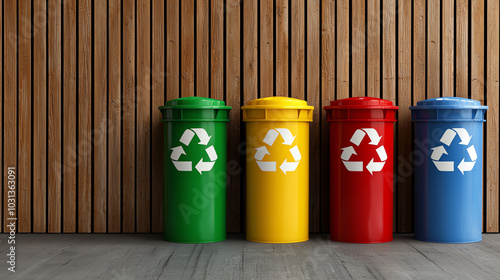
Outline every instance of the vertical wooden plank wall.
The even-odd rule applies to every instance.
[[[485,130],[483,223],[485,232],[499,232],[499,63],[499,3],[491,0],[356,0],[113,0],[103,1],[75,0],[33,0],[28,1],[3,1],[0,6],[1,54],[0,66],[1,110],[0,167],[2,176],[1,207],[2,231],[6,231],[8,196],[7,167],[17,167],[18,232],[98,232],[102,233],[161,232],[163,223],[162,203],[163,199],[163,128],[158,107],[170,99],[187,96],[203,96],[223,100],[232,107],[228,131],[227,232],[243,232],[245,228],[245,134],[240,107],[252,99],[271,96],[285,96],[304,99],[314,106],[314,121],[310,127],[310,232],[329,232],[329,130],[323,108],[332,100],[357,96],[381,97],[395,102],[399,107],[395,144],[394,205],[394,232],[413,232],[412,180],[412,126],[409,107],[426,98],[452,96],[473,98],[489,106]]]

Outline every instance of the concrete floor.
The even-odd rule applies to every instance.
[[[326,235],[312,235],[309,242],[290,244],[263,244],[244,241],[243,235],[229,235],[227,241],[208,244],[180,244],[168,243],[161,240],[161,234],[17,234],[16,239],[16,255],[17,261],[15,274],[7,271],[7,235],[0,235],[0,279],[65,279],[112,279],[119,280],[142,279],[357,279],[365,278],[370,279],[500,279],[500,234],[483,235],[483,242],[468,244],[441,244],[420,242],[413,239],[411,235],[396,235],[393,242],[382,244],[346,244],[329,241]]]

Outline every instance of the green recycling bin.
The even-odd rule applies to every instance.
[[[231,107],[225,105],[224,101],[200,97],[186,97],[168,101],[165,106],[159,107],[163,117],[164,139],[164,240],[169,242],[190,243],[205,243],[226,240],[226,176],[227,124]]]

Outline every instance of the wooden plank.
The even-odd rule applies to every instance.
[[[48,195],[49,198],[47,202],[48,206],[48,232],[53,233],[60,233],[62,222],[61,218],[62,212],[62,140],[62,74],[61,70],[62,62],[62,13],[60,1],[56,0],[49,0],[48,5],[48,91],[49,96],[48,111]]]
[[[274,95],[274,37],[274,0],[261,0],[260,3],[260,58],[260,97],[268,97]]]
[[[381,94],[380,90],[381,81],[380,83],[381,73],[380,65],[381,57],[381,33],[380,24],[381,20],[380,15],[381,7],[380,0],[367,1],[367,64],[367,91],[366,96],[375,97],[379,98]]]
[[[320,62],[320,30],[320,0],[311,0],[306,2],[306,6],[307,13],[306,17],[307,35],[306,41],[307,47],[307,73],[306,79],[307,81],[307,99],[308,105],[314,106],[313,117],[313,122],[310,127],[310,169],[309,176],[310,192],[309,207],[310,215],[309,224],[311,232],[321,232],[320,224],[321,212],[320,213],[321,201],[321,190],[328,185],[321,185],[321,113],[323,110],[321,106],[320,79],[321,75]]]
[[[151,104],[150,81],[150,35],[150,0],[142,0],[137,3],[137,99],[136,103],[137,109],[137,147],[136,145],[137,184],[136,197],[137,195],[136,208],[137,232],[151,232],[151,133],[151,116],[150,108]]]
[[[291,44],[290,48],[291,62],[291,88],[290,90],[292,98],[305,99],[305,55],[306,57],[305,48],[305,4],[304,0],[291,1],[291,22],[292,30],[290,30]]]
[[[195,96],[195,63],[194,59],[195,55],[195,35],[194,31],[195,21],[194,10],[195,0],[181,0],[181,13],[180,17],[181,21],[181,32],[180,36],[181,40],[180,44],[181,46],[181,58],[180,56],[181,64],[181,93],[183,97],[188,96]]]
[[[167,0],[166,6],[167,10],[167,17],[166,15],[167,23],[166,31],[167,41],[167,51],[166,72],[167,80],[166,82],[167,100],[179,97],[180,91],[180,80],[179,75],[180,71],[179,48],[180,41],[179,28],[179,17],[180,15],[179,10],[180,0]]]
[[[349,98],[350,85],[349,74],[350,65],[349,60],[350,60],[349,23],[349,0],[337,0],[337,21],[336,25],[337,31],[337,58],[336,62],[337,74],[337,83],[336,98],[338,99]]]
[[[3,61],[4,47],[4,42],[0,43],[0,49],[2,57],[0,60],[0,76],[3,77],[3,73],[4,65]],[[3,194],[3,190],[0,190],[0,220],[4,222],[3,211],[3,200],[4,202]],[[3,93],[3,79],[0,79],[0,85],[1,91],[0,98],[1,96],[0,103],[0,108],[3,112],[4,105],[3,98],[4,94]],[[4,21],[3,12],[3,5],[0,5],[0,32],[3,37],[3,19]],[[3,176],[3,148],[0,148],[0,168],[2,168],[0,172]],[[3,117],[3,113],[0,113],[0,127],[3,132],[4,130]],[[3,137],[0,137],[0,147],[3,147]],[[4,227],[0,226],[0,232],[3,232],[3,228]]]
[[[335,65],[335,54],[336,40],[335,25],[336,21],[335,14],[335,0],[323,0],[321,3],[321,55],[321,106],[328,106],[335,98],[336,78]],[[330,176],[329,161],[330,163],[329,150],[330,137],[329,130],[329,124],[326,120],[326,111],[320,107],[321,117],[321,157],[321,194],[320,209],[321,215],[320,226],[320,232],[329,232],[330,210]]]
[[[441,16],[442,24],[442,69],[442,96],[454,96],[454,84],[455,66],[454,62],[455,56],[454,51],[454,13],[455,13],[453,0],[442,0],[442,12]]]
[[[17,3],[13,1],[3,3],[4,14],[3,23],[4,32],[3,43],[3,58],[4,64],[3,75],[3,103],[3,147],[4,151],[3,156],[3,195],[3,227],[4,232],[10,232],[10,229],[7,227],[12,218],[17,218],[18,213],[16,211],[12,216],[8,210],[8,202],[14,202],[9,200],[8,168],[16,168],[16,178],[19,178],[17,172],[17,95],[17,51]],[[15,196],[11,193],[11,199],[15,200]],[[19,182],[16,179],[16,184]]]
[[[33,57],[33,102],[34,106],[33,111],[33,208],[33,232],[38,233],[46,232],[46,206],[47,176],[46,162],[47,160],[47,137],[46,133],[47,125],[47,62],[47,48],[46,41],[47,21],[46,12],[41,13],[37,13],[37,24],[34,24],[33,46],[34,50]],[[33,1],[33,11],[46,11],[46,1],[38,0]]]
[[[426,43],[425,39],[426,29],[426,5],[425,7],[426,0],[416,0],[413,4],[413,78],[413,106],[419,101],[426,99]]]
[[[383,87],[382,98],[392,101],[395,105],[396,101],[396,89],[395,85],[396,77],[396,70],[395,72],[396,64],[396,34],[395,30],[396,22],[396,12],[395,8],[396,4],[396,0],[388,0],[383,3],[383,48]]]
[[[411,86],[412,76],[411,62],[412,38],[412,19],[411,15],[412,11],[412,2],[404,0],[399,0],[398,5],[398,104],[399,108],[397,126],[397,147],[398,155],[396,164],[397,168],[397,202],[397,225],[397,232],[411,232],[413,223],[412,216],[412,176],[413,171],[412,162],[412,142],[407,140],[412,134],[411,112],[409,108],[412,104],[412,90]]]
[[[18,171],[17,169],[18,187],[18,232],[31,232],[31,225],[32,221],[31,216],[31,201],[32,177],[31,170],[32,137],[31,132],[32,128],[31,117],[32,112],[31,71],[31,2],[27,1],[21,1],[18,6],[19,27],[18,32],[18,40],[19,56],[18,60],[19,66],[18,83],[19,105],[19,119],[18,146]]]
[[[240,49],[241,45],[240,38],[240,9],[241,1],[237,0],[226,0],[226,91],[226,102],[228,106],[232,106],[230,113],[230,121],[228,131],[229,138],[228,147],[240,147],[240,135],[241,121],[240,110],[241,102],[240,95],[241,91],[240,66],[241,59],[240,54]],[[241,161],[240,154],[236,148],[228,149],[228,163],[227,176],[228,174],[227,198],[226,202],[227,206],[227,232],[241,232],[244,213],[241,213],[241,195],[244,190],[241,185],[241,173],[245,171],[241,166]]]
[[[243,1],[243,52],[243,71],[242,75],[244,76],[243,83],[243,89],[245,104],[246,102],[257,98],[258,74],[257,76],[258,64],[258,59],[257,55],[258,45],[258,5],[257,1]]]
[[[486,80],[486,100],[489,107],[487,115],[486,132],[486,148],[488,152],[486,155],[486,219],[486,232],[499,232],[499,177],[498,173],[499,167],[499,118],[499,97],[500,93],[499,86],[500,73],[499,66],[499,53],[500,43],[499,45],[500,29],[499,22],[500,12],[499,3],[496,1],[487,1],[487,33],[488,35],[486,49],[487,50],[486,71],[487,75]]]
[[[136,157],[135,153],[136,137],[136,95],[135,91],[136,75],[135,69],[136,65],[135,48],[135,19],[135,5],[134,1],[124,1],[122,7],[123,23],[123,55],[122,60],[123,82],[123,115],[122,119],[123,135],[123,156],[122,154],[123,168],[122,172],[123,180],[122,193],[123,197],[122,202],[122,232],[127,233],[136,232],[135,206],[136,194]]]
[[[93,124],[93,133],[92,137],[93,141],[93,198],[92,196],[93,212],[92,218],[93,224],[93,232],[100,233],[105,233],[107,230],[107,138],[108,134],[107,113],[108,102],[107,83],[107,50],[107,20],[108,18],[106,1],[98,1],[94,3],[94,10],[93,27],[94,31],[93,48],[94,55],[93,68],[94,83],[93,94],[94,95],[93,102],[94,109]]]
[[[484,83],[485,79],[484,70],[484,17],[485,13],[484,6],[484,0],[476,0],[471,2],[471,39],[470,72],[470,89],[469,98],[477,100],[484,104]],[[485,224],[485,218],[487,214],[483,210],[482,216],[483,228]],[[484,150],[483,152],[483,159],[484,157]]]
[[[76,151],[76,134],[77,111],[76,74],[76,69],[77,65],[76,61],[76,44],[77,32],[76,21],[77,13],[76,0],[63,2],[63,24],[62,28],[63,36],[63,76],[62,80],[63,86],[63,178],[63,232],[68,233],[72,233],[76,232],[76,173],[77,164]]]
[[[210,20],[209,7],[211,5],[210,0],[198,0],[196,3],[196,32],[194,33],[196,37],[196,96],[210,97],[209,64],[210,59],[209,54],[209,24]]]
[[[352,48],[351,52],[352,58],[352,97],[364,96],[366,95],[365,80],[365,49],[366,45],[365,38],[365,0],[352,1]]]
[[[440,82],[441,73],[440,72],[440,50],[441,40],[440,27],[440,0],[428,0],[427,4],[427,67],[426,71],[427,77],[427,98],[433,98],[440,97],[441,93]]]
[[[165,77],[163,73],[165,73],[165,59],[164,55],[165,45],[165,34],[164,29],[165,25],[164,16],[164,0],[154,0],[152,3],[152,36],[153,50],[159,50],[151,52],[152,58],[152,107],[152,135],[151,133],[152,141],[152,182],[151,195],[152,199],[151,206],[152,218],[151,216],[152,226],[151,231],[160,233],[163,232],[163,170],[162,166],[163,150],[163,124],[161,121],[162,115],[157,106],[163,106],[165,103]],[[208,49],[207,51],[207,61],[208,59]],[[209,82],[207,76],[207,84]]]
[[[275,96],[289,96],[289,90],[288,86],[289,80],[288,74],[289,40],[289,32],[288,28],[289,24],[289,17],[288,19],[289,11],[289,4],[288,0],[276,0],[275,2],[276,8],[275,22],[276,42],[275,50],[276,62],[276,91]]]
[[[485,43],[484,32],[485,28],[484,23],[485,8],[484,6],[485,0],[474,0],[471,4],[471,67],[470,85],[471,87],[470,98],[481,101],[482,105],[484,100],[484,83],[485,79],[484,68],[484,41]]]
[[[91,16],[92,12],[90,0],[78,1],[78,84],[78,166],[78,232],[83,233],[91,232],[92,223],[92,168],[92,148],[91,144],[92,116],[92,89],[91,85],[92,65],[92,59],[91,52],[92,48],[91,25]]]
[[[457,0],[456,3],[455,19],[456,27],[456,51],[455,55],[456,63],[455,71],[456,75],[456,81],[455,96],[460,97],[467,98],[469,89],[468,88],[468,84],[469,80],[468,75],[469,67],[468,63],[469,53],[469,7],[468,5],[469,1],[465,0]]]
[[[210,32],[211,40],[211,51],[210,55],[211,63],[211,81],[210,79],[211,87],[211,98],[222,100],[224,99],[224,6],[225,8],[224,0],[212,0],[211,5],[211,16],[210,14],[211,28]]]
[[[395,61],[396,57],[396,49],[395,45],[396,39],[395,27],[396,21],[395,0],[383,1],[383,39],[383,63],[382,96],[381,98],[392,101],[396,105],[396,89],[395,85],[396,79],[396,75],[395,71],[396,65]],[[393,209],[397,209],[397,189],[395,189],[393,196]],[[397,231],[397,211],[394,211],[393,226],[394,231]],[[397,186],[394,183],[393,181],[393,186]]]
[[[108,61],[108,112],[108,145],[107,149],[108,157],[108,193],[107,230],[110,233],[117,233],[121,231],[121,217],[122,219],[121,199],[122,195],[121,190],[122,185],[121,160],[121,144],[122,140],[121,129],[121,105],[122,92],[121,85],[121,80],[122,76],[121,71],[121,0],[110,0],[108,7],[108,45],[109,54]]]

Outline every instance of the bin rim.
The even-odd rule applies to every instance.
[[[376,110],[378,109],[393,110],[397,110],[400,108],[394,105],[392,101],[384,99],[372,97],[350,97],[352,98],[347,98],[335,100],[330,101],[330,105],[324,107],[325,110],[347,110],[345,109],[354,110],[363,110],[372,109]]]
[[[436,98],[432,98],[423,100],[417,102],[417,105],[409,107],[410,110],[431,110],[435,109],[458,110],[468,110],[472,109],[487,110],[489,106],[483,105],[482,106],[480,101],[472,99],[457,97],[440,97]]]
[[[247,102],[247,104],[241,107],[242,110],[265,109],[309,109],[313,110],[315,106],[307,105],[307,101],[299,99],[279,96],[273,96],[271,97],[266,97],[252,100]],[[277,103],[286,103],[284,104],[275,104]]]

